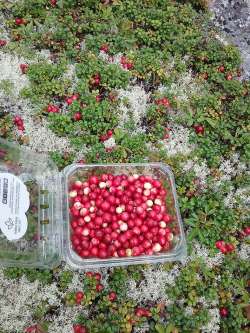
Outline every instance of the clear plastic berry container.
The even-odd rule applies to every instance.
[[[134,264],[157,263],[171,261],[180,261],[185,259],[187,250],[183,226],[179,210],[173,173],[167,165],[161,163],[109,164],[88,165],[72,164],[59,173],[53,162],[46,156],[34,153],[17,145],[11,144],[4,140],[0,139],[0,210],[6,209],[1,200],[11,201],[16,211],[4,211],[0,218],[0,265],[7,266],[51,268],[59,264],[61,260],[66,261],[72,268],[79,269],[108,266],[121,266]],[[122,257],[114,256],[103,259],[97,257],[83,258],[77,254],[73,248],[71,240],[71,219],[70,208],[71,202],[69,196],[70,189],[73,182],[80,179],[83,183],[92,175],[100,175],[106,173],[117,175],[121,174],[130,175],[134,174],[151,176],[160,180],[168,194],[166,204],[168,210],[172,218],[171,226],[173,233],[170,249],[149,255],[129,256]],[[24,228],[24,219],[28,219],[26,224]],[[29,203],[23,201],[24,196]],[[5,185],[7,178],[9,185]],[[25,213],[26,218],[22,217]],[[27,191],[29,199],[27,199]]]
[[[7,266],[30,267],[52,267],[60,263],[61,257],[61,253],[62,221],[60,216],[61,212],[61,194],[60,177],[56,167],[52,161],[46,156],[34,153],[19,146],[0,139],[0,250],[0,266]]]

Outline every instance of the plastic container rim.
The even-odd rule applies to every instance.
[[[121,266],[137,264],[173,261],[177,260],[181,261],[186,257],[187,253],[186,243],[182,220],[179,208],[177,197],[174,174],[169,166],[161,162],[153,162],[151,163],[124,163],[80,164],[75,163],[68,166],[63,170],[64,177],[64,182],[63,186],[66,191],[64,191],[66,195],[66,215],[64,215],[64,233],[63,231],[64,240],[63,255],[64,259],[71,267],[80,269],[85,268],[116,266]],[[71,174],[78,169],[88,169],[99,168],[106,167],[122,167],[126,168],[135,167],[149,167],[158,168],[164,171],[169,177],[174,203],[177,221],[180,231],[180,239],[172,253],[160,253],[157,255],[146,255],[135,257],[116,258],[98,259],[100,258],[82,259],[82,264],[75,263],[71,255],[72,251],[69,236],[70,238],[69,208],[68,185],[68,179]]]

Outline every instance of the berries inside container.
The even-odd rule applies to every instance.
[[[180,227],[176,211],[172,189],[165,175],[160,172],[155,173],[149,168],[142,173],[135,173],[130,170],[126,172],[118,172],[123,170],[97,169],[86,172],[78,172],[70,179],[68,192],[70,221],[70,237],[72,250],[80,257],[84,259],[98,258],[103,259],[159,255],[171,251],[180,242]],[[138,169],[132,171],[142,171]]]

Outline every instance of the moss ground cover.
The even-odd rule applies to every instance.
[[[235,46],[222,42],[212,25],[205,1],[176,1],[162,0],[132,1],[23,0],[15,2],[0,2],[0,136],[29,146],[34,150],[49,153],[60,169],[76,161],[81,163],[162,161],[170,165],[175,173],[180,205],[189,247],[189,257],[184,263],[109,269],[100,269],[101,274],[81,272],[73,273],[65,265],[52,271],[44,271],[10,268],[0,272],[0,333],[31,332],[156,332],[160,333],[195,332],[249,332],[249,258],[250,254],[249,233],[249,179],[248,164],[250,155],[249,126],[250,100],[250,83],[242,79],[240,54]]]

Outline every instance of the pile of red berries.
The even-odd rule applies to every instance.
[[[220,250],[223,254],[226,254],[231,252],[235,250],[235,246],[234,245],[230,243],[226,243],[222,240],[218,240],[220,241],[217,241],[215,245],[216,245],[216,248]]]
[[[174,235],[178,233],[177,227],[172,228],[173,217],[169,215],[165,202],[166,202],[167,193],[160,180],[150,177],[152,176],[102,174],[98,176],[92,175],[85,181],[77,180],[70,185],[69,193],[71,224],[71,240],[73,250],[83,258],[96,257],[103,259],[110,257],[126,257],[144,255],[150,255],[164,251],[169,250],[172,246]]]
[[[23,131],[25,130],[24,125],[23,119],[19,116],[15,116],[13,120],[14,124],[17,126],[18,130]]]

